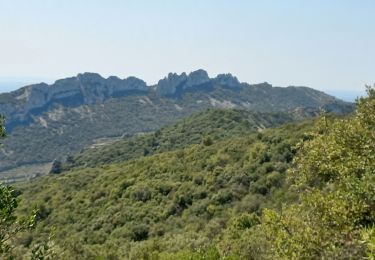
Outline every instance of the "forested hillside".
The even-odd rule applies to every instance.
[[[320,119],[288,124],[258,132],[241,127],[251,116],[240,111],[211,111],[194,116],[211,119],[203,126],[219,126],[217,114],[224,114],[224,118],[245,117],[233,122],[234,136],[220,135],[220,128],[209,131],[214,139],[201,134],[201,141],[196,143],[195,138],[171,149],[162,150],[149,155],[140,154],[118,158],[116,163],[104,161],[91,168],[79,167],[61,174],[46,176],[18,187],[22,194],[19,214],[27,214],[33,208],[37,208],[36,229],[20,235],[16,241],[16,254],[22,254],[35,245],[43,243],[53,234],[53,244],[47,248],[56,258],[69,259],[277,259],[352,259],[371,259],[374,255],[374,234],[375,136],[375,91],[369,88],[369,97],[359,100],[357,114],[344,118],[322,115]],[[175,126],[163,129],[159,134],[169,141],[168,136],[184,136],[181,126],[187,123],[188,119]],[[116,143],[113,152],[122,146],[133,145],[126,142]],[[110,152],[110,144],[104,152]]]
[[[58,80],[52,85],[42,84],[30,85],[10,93],[0,94],[0,114],[5,115],[8,134],[8,138],[4,140],[4,145],[0,150],[0,171],[16,167],[48,163],[76,153],[92,145],[101,144],[103,138],[110,141],[139,133],[155,131],[163,126],[172,124],[197,112],[212,108],[234,108],[263,113],[290,113],[301,118],[316,115],[321,108],[334,113],[343,114],[353,111],[353,104],[342,101],[317,90],[305,87],[289,87],[285,88],[275,87],[267,83],[255,84],[240,83],[237,78],[229,74],[222,74],[210,79],[206,71],[198,70],[188,74],[184,73],[180,75],[171,73],[154,86],[148,86],[142,80],[131,77],[124,79],[114,77],[104,78],[94,73],[85,73],[69,78]]]
[[[64,170],[79,166],[90,167],[115,162],[119,162],[143,156],[148,156],[157,153],[180,149],[192,144],[209,143],[215,142],[230,137],[236,137],[253,132],[260,132],[267,128],[274,127],[289,122],[297,120],[296,116],[286,113],[255,113],[244,110],[230,109],[210,109],[203,112],[197,113],[171,126],[164,127],[151,134],[140,134],[134,137],[128,138],[106,145],[88,148],[73,156],[69,156],[66,160],[63,166]]]
[[[0,260],[375,260],[375,21],[375,1],[244,1],[192,0],[112,1],[0,1]]]
[[[152,250],[160,253],[204,249],[220,236],[233,216],[252,213],[259,214],[266,205],[273,208],[284,198],[288,201],[294,198],[294,194],[285,194],[282,188],[286,171],[289,166],[295,151],[293,147],[313,125],[312,121],[290,124],[274,129],[267,129],[261,132],[255,131],[257,125],[272,121],[272,117],[262,119],[256,124],[250,124],[248,120],[254,120],[255,115],[236,110],[222,111],[209,110],[205,113],[199,114],[175,126],[161,130],[161,141],[178,136],[182,143],[173,147],[173,151],[161,152],[145,157],[135,149],[133,155],[122,158],[133,160],[70,171],[60,175],[44,177],[23,187],[22,201],[27,205],[24,209],[35,206],[39,209],[38,218],[40,222],[35,231],[22,239],[24,246],[47,238],[50,231],[54,232],[57,250],[62,250],[67,258],[87,258],[99,255],[105,258],[112,256],[137,259],[152,245],[156,246]],[[182,127],[197,118],[207,118],[190,130]],[[121,143],[127,152],[131,148],[138,144],[126,142],[115,144],[115,152]],[[196,132],[210,132],[211,136],[192,134]],[[226,134],[229,127],[233,132],[233,136]],[[184,135],[185,131],[191,131],[192,135]],[[104,151],[111,151],[110,144]]]

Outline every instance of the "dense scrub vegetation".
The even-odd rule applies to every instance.
[[[0,115],[0,139],[4,138],[6,136],[5,125],[4,117]]]
[[[290,176],[293,186],[300,194],[299,203],[288,206],[279,211],[266,210],[263,215],[262,224],[249,231],[253,234],[263,234],[267,241],[266,252],[271,253],[274,257],[284,259],[300,258],[313,259],[357,259],[361,258],[374,259],[375,255],[375,89],[368,88],[369,97],[358,99],[356,115],[347,119],[338,119],[331,123],[323,117],[311,140],[306,142],[302,145],[296,158]],[[255,240],[249,239],[250,244]]]
[[[16,241],[18,254],[23,254],[53,234],[55,258],[67,259],[374,259],[375,252],[375,89],[368,88],[369,97],[358,100],[356,113],[346,118],[336,118],[323,114],[320,119],[286,124],[277,128],[254,131],[260,124],[249,124],[254,115],[237,111],[209,111],[196,117],[208,118],[201,126],[193,127],[191,135],[184,133],[188,119],[173,127],[167,127],[153,134],[122,141],[97,150],[90,150],[72,158],[71,170],[58,175],[47,176],[20,187],[22,202],[19,213],[26,214],[33,207],[37,208],[36,220],[38,224],[35,230],[22,234]],[[147,154],[140,152],[140,147],[146,147],[148,139],[160,140],[153,151]],[[218,119],[241,117],[239,120],[227,120],[230,127],[221,129]],[[95,162],[96,158],[116,151],[115,159]],[[91,168],[82,166],[83,158],[91,159]],[[180,141],[170,142],[172,137]]]
[[[357,101],[357,110],[355,115],[349,118],[330,120],[323,115],[309,138],[298,145],[298,153],[288,174],[289,192],[299,194],[298,201],[284,204],[280,209],[264,209],[260,218],[251,215],[246,218],[235,216],[232,220],[233,225],[226,229],[223,236],[214,243],[214,251],[209,251],[214,258],[265,259],[374,259],[375,255],[375,108],[375,88],[368,88],[368,98],[362,98]],[[179,257],[188,259],[191,255],[200,258],[207,257],[207,253],[187,252],[182,251],[174,254],[169,254],[169,258]]]
[[[13,126],[9,136],[5,141],[4,149],[0,150],[0,171],[18,166],[32,164],[49,163],[69,153],[73,154],[92,144],[94,140],[102,138],[127,136],[142,132],[154,131],[165,125],[173,123],[194,113],[209,108],[225,108],[234,107],[251,111],[272,112],[295,112],[299,116],[309,116],[316,113],[321,105],[330,111],[341,113],[352,111],[353,107],[351,103],[347,103],[336,99],[321,92],[307,88],[274,88],[268,84],[249,85],[245,84],[235,88],[211,84],[201,85],[174,97],[163,97],[153,92],[147,93],[134,93],[127,96],[110,98],[102,102],[86,105],[70,104],[71,100],[59,101],[48,106],[32,112],[29,116],[29,120],[21,124],[16,124],[10,115],[7,119],[7,123]],[[0,94],[0,100],[5,97],[9,106],[18,106],[10,100],[17,100],[6,94]],[[92,89],[98,87],[93,84]]]
[[[108,145],[86,149],[74,156],[69,156],[63,166],[64,170],[79,167],[89,167],[116,162],[120,162],[139,157],[152,155],[152,154],[180,149],[192,144],[198,144],[203,142],[207,144],[231,137],[237,137],[245,134],[280,125],[295,120],[295,116],[285,113],[254,113],[243,110],[231,109],[209,109],[206,111],[197,113],[171,126],[164,127],[151,134],[142,134],[131,138],[127,138]]]
[[[95,256],[139,259],[149,253],[166,257],[170,253],[174,253],[184,250],[207,250],[230,224],[230,219],[235,216],[240,216],[246,219],[259,215],[264,207],[276,207],[281,200],[291,201],[295,196],[282,190],[286,171],[294,155],[293,147],[311,126],[311,122],[289,124],[277,129],[268,129],[261,132],[254,131],[254,124],[245,123],[255,116],[235,110],[233,111],[212,111],[196,116],[209,119],[201,121],[202,126],[197,125],[191,129],[193,135],[184,135],[184,126],[189,120],[160,131],[165,136],[161,140],[169,140],[168,134],[172,137],[178,136],[182,143],[173,147],[170,151],[129,160],[124,162],[74,170],[60,175],[44,177],[22,188],[23,193],[22,198],[24,209],[34,206],[39,209],[37,229],[22,239],[20,244],[26,248],[53,232],[57,252],[63,252],[65,258],[91,258]],[[243,118],[226,125],[231,127],[208,131],[213,135],[209,142],[206,135],[197,134],[200,127],[220,127],[221,120],[234,117]],[[234,130],[232,138],[224,133],[230,128]],[[189,139],[193,144],[189,145]]]
[[[19,195],[19,191],[15,191],[12,187],[0,184],[0,255],[1,259],[15,259],[18,254],[14,252],[14,248],[17,243],[19,236],[22,232],[28,232],[34,227],[36,218],[37,211],[33,210],[31,214],[21,217],[17,216],[16,211],[19,204],[17,197]],[[39,243],[34,243],[33,247],[28,248],[28,250],[24,250],[23,255],[24,258],[35,259],[51,259],[54,255],[54,251],[50,250],[51,246],[50,239]],[[0,115],[0,139],[4,138],[6,135],[4,124],[4,118]]]
[[[156,130],[164,125],[173,123],[178,119],[191,114],[194,108],[187,108],[182,111],[176,109],[175,104],[173,100],[161,100],[155,97],[147,97],[140,95],[135,95],[126,97],[111,99],[102,104],[86,105],[74,108],[67,107],[60,105],[55,105],[49,110],[37,116],[34,116],[34,123],[26,126],[18,126],[12,130],[8,137],[4,142],[4,148],[0,153],[0,170],[21,165],[50,162],[64,155],[77,152],[84,147],[92,144],[94,140],[104,137],[116,137],[132,135],[142,132],[147,132]]]

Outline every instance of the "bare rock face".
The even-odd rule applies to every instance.
[[[95,103],[104,101],[107,96],[107,91],[106,80],[99,75],[100,74],[92,73],[84,73],[82,74],[78,74],[77,79],[79,86],[80,91],[85,104],[95,104]]]
[[[229,74],[220,74],[211,79],[204,70],[198,70],[187,74],[170,73],[155,86],[147,86],[145,82],[134,77],[123,79],[116,77],[103,78],[99,74],[91,73],[83,73],[74,77],[57,80],[54,84],[48,85],[43,83],[27,86],[13,92],[0,94],[0,115],[6,116],[6,126],[9,137],[3,141],[4,145],[0,148],[0,171],[9,168],[28,164],[52,162],[53,158],[61,158],[68,153],[75,152],[95,142],[98,138],[102,138],[133,134],[153,130],[182,118],[191,113],[210,108],[232,108],[243,109],[267,113],[282,112],[291,113],[298,118],[313,115],[322,108],[329,112],[343,114],[353,111],[355,105],[338,100],[333,97],[319,91],[304,87],[274,87],[268,83],[254,84],[240,83],[237,78]],[[59,163],[55,160],[53,172],[59,173]],[[33,141],[36,137],[39,142]]]
[[[194,71],[188,74],[184,73],[179,75],[175,73],[169,73],[168,76],[158,82],[156,89],[157,93],[163,96],[169,95],[173,95],[179,90],[187,90],[190,88],[198,86],[210,82],[210,79],[206,71],[199,69],[201,70]]]
[[[107,80],[106,84],[108,89],[108,94],[109,96],[113,96],[129,91],[143,91],[147,92],[148,88],[145,82],[135,77],[129,77],[125,79],[121,79],[117,77],[113,76],[112,76],[107,79]]]
[[[30,114],[37,109],[41,109],[49,105],[57,102],[66,105],[74,105],[94,104],[98,102],[102,102],[106,99],[113,96],[121,96],[126,95],[132,91],[137,91],[148,92],[148,87],[144,81],[134,77],[130,77],[122,80],[116,77],[110,77],[106,79],[95,73],[83,73],[73,77],[57,80],[54,84],[50,85],[43,83],[31,85],[22,88],[13,92],[0,94],[0,113],[6,116],[8,124],[12,124],[12,121],[21,123],[30,119]]]
[[[43,83],[35,85],[26,87],[25,90],[20,96],[16,97],[16,98],[20,100],[24,99],[26,101],[25,104],[25,110],[31,110],[37,108],[39,108],[41,104],[45,103],[48,97],[48,85],[44,83]]]
[[[168,76],[160,80],[159,81],[156,89],[159,94],[164,96],[167,95],[172,95],[177,91],[177,87],[180,86],[186,82],[187,78],[187,77],[186,73],[181,73],[183,74],[179,75],[175,73],[169,73]]]
[[[205,70],[199,69],[188,74],[184,73],[179,75],[175,73],[169,73],[168,76],[159,81],[156,87],[156,91],[159,95],[164,96],[171,96],[175,95],[179,91],[183,91],[195,88],[203,88],[206,83],[213,83],[210,85],[219,85],[228,87],[233,88],[237,88],[241,87],[241,84],[236,77],[229,74],[220,74],[215,78],[210,78]]]
[[[230,74],[219,74],[214,78],[210,78],[205,70],[200,69],[186,74],[169,73],[167,77],[160,80],[156,86],[150,87],[142,80],[135,77],[130,77],[123,79],[113,76],[106,79],[96,73],[83,73],[73,77],[57,80],[54,84],[48,85],[44,83],[30,85],[9,93],[0,94],[0,114],[6,117],[7,130],[11,131],[14,127],[35,122],[35,118],[57,105],[65,107],[76,107],[84,105],[91,105],[104,102],[107,98],[125,96],[135,94],[147,95],[154,91],[161,97],[182,97],[181,94],[187,91],[192,92],[203,90],[208,92],[220,86],[230,89],[237,93],[231,98],[237,100],[239,91],[244,98],[237,103],[230,100],[220,100],[214,97],[207,98],[212,106],[220,104],[226,107],[240,104],[247,109],[269,109],[264,104],[268,103],[276,108],[279,104],[283,104],[283,109],[291,109],[297,106],[309,107],[328,106],[329,111],[341,111],[343,107],[342,103],[338,102],[332,97],[311,89],[298,87],[281,88],[275,87],[267,83],[255,84],[240,83],[236,77]]]
[[[57,80],[53,85],[49,86],[48,93],[48,97],[47,102],[50,102],[54,100],[60,100],[72,97],[77,95],[81,95],[80,84],[80,83],[77,77],[70,77],[72,78],[60,79],[62,80]],[[42,106],[44,105],[46,104],[42,104]]]
[[[26,115],[25,111],[30,111],[39,108],[46,103],[48,92],[48,85],[44,83],[24,87],[13,92],[9,93],[0,94],[0,113],[5,116],[8,122],[10,120],[23,121],[26,119]]]
[[[192,87],[201,85],[210,81],[210,79],[206,71],[201,69],[190,73],[187,78],[187,80],[183,87],[183,89],[187,89]]]
[[[237,78],[238,77],[232,76],[233,75],[229,73],[227,74],[221,74],[217,75],[217,77],[213,79],[214,82],[219,85],[231,87],[240,87],[241,85]]]

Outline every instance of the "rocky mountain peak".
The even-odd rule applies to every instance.
[[[237,77],[233,76],[233,75],[229,73],[227,74],[218,74],[214,80],[215,83],[221,85],[231,87],[237,87],[241,86],[241,84],[238,80]]]
[[[233,88],[240,87],[241,84],[236,77],[229,73],[227,74],[220,74],[215,77],[211,79],[206,71],[202,69],[198,69],[198,70],[191,72],[187,75],[186,73],[179,74],[173,73],[169,73],[167,77],[165,77],[158,82],[156,86],[156,92],[162,96],[173,95],[182,90],[188,90],[197,87],[201,86],[208,83],[225,86]]]
[[[210,79],[207,72],[204,70],[200,69],[190,73],[187,78],[187,80],[183,87],[185,89],[187,89],[191,87],[201,85],[210,81]]]
[[[187,78],[186,72],[179,75],[176,73],[169,73],[168,76],[158,81],[156,88],[156,90],[159,94],[164,96],[167,95],[173,95],[176,91],[179,86],[186,82]]]
[[[0,105],[1,114],[5,115],[9,121],[23,122],[30,119],[30,113],[36,110],[57,102],[69,106],[73,105],[94,104],[98,102],[102,102],[106,99],[112,96],[124,96],[131,92],[136,91],[146,92],[149,90],[145,82],[135,77],[129,77],[125,79],[120,79],[116,77],[109,77],[107,80],[96,73],[83,73],[73,77],[58,80],[54,83],[50,85],[43,83],[26,86],[10,93],[0,94],[0,100],[4,100]]]
[[[210,81],[208,74],[205,70],[199,69],[188,74],[188,76],[185,72],[179,75],[175,73],[169,73],[168,76],[160,80],[159,81],[156,87],[156,91],[161,95],[173,95],[179,90],[185,90],[197,86],[201,85]]]
[[[165,77],[159,81],[155,87],[148,87],[144,81],[135,77],[130,77],[123,79],[113,76],[105,78],[96,73],[83,73],[76,76],[59,80],[50,85],[43,83],[31,85],[9,93],[0,94],[0,113],[6,116],[8,130],[18,125],[27,124],[34,121],[35,116],[48,110],[56,104],[60,104],[66,107],[74,107],[84,105],[92,105],[103,102],[110,97],[119,97],[137,93],[141,93],[147,95],[150,91],[154,91],[161,96],[178,96],[185,91],[195,92],[200,90],[209,91],[215,88],[215,86],[220,86],[231,88],[236,92],[241,92],[249,94],[248,101],[239,103],[248,109],[256,107],[261,107],[262,104],[256,105],[259,98],[269,98],[273,95],[276,95],[279,101],[284,96],[288,95],[288,99],[280,101],[286,104],[300,104],[304,106],[316,107],[316,104],[321,104],[332,103],[333,98],[313,90],[302,88],[278,88],[266,83],[256,84],[250,85],[246,83],[240,83],[236,77],[230,74],[220,74],[213,78],[209,78],[208,73],[204,70],[200,69],[189,73],[170,73]],[[217,103],[218,101],[213,102],[211,97],[208,97],[210,104]],[[299,103],[302,99],[303,103]]]
[[[101,76],[101,75],[97,73],[85,72],[86,73],[82,73],[78,74],[76,78],[81,81],[84,82],[102,82],[106,80]]]
[[[106,83],[108,94],[108,96],[117,96],[124,95],[133,91],[136,91],[147,92],[149,89],[146,83],[142,80],[132,76],[125,79],[121,79],[117,77],[113,76],[107,78]]]

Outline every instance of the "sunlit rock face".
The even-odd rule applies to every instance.
[[[206,71],[205,71],[201,69],[190,73],[187,78],[187,80],[183,87],[183,89],[187,89],[192,87],[201,85],[206,83],[210,81],[210,79]]]
[[[175,73],[169,73],[168,76],[160,80],[159,81],[157,85],[156,90],[160,95],[164,96],[168,95],[172,95],[176,93],[178,87],[182,85],[187,81],[187,77],[186,73],[181,73],[183,74],[179,75]]]
[[[17,122],[19,123],[26,122],[31,119],[31,114],[36,111],[44,108],[52,104],[57,103],[68,106],[90,105],[101,102],[110,97],[124,96],[135,91],[140,92],[147,92],[149,89],[144,81],[134,77],[129,77],[125,79],[120,79],[111,75],[107,80],[96,73],[83,73],[73,77],[57,80],[54,84],[48,85],[44,83],[30,85],[9,93],[0,94],[0,113],[6,116],[8,125]]]
[[[6,130],[9,136],[2,141],[0,152],[0,170],[25,165],[50,162],[54,159],[72,152],[77,152],[87,146],[95,143],[97,139],[131,135],[155,130],[172,123],[193,113],[211,108],[224,109],[233,108],[265,113],[288,113],[299,119],[317,115],[321,109],[339,114],[345,114],[354,110],[354,104],[344,102],[322,92],[306,87],[276,87],[266,82],[257,84],[240,83],[236,77],[230,74],[220,74],[212,78],[202,69],[187,73],[170,73],[153,86],[148,86],[143,80],[133,77],[123,79],[113,76],[105,78],[95,73],[83,73],[76,76],[59,80],[50,85],[43,83],[26,86],[13,92],[0,94],[0,114],[6,117]]]
[[[168,96],[174,95],[178,92],[191,89],[191,88],[199,86],[210,82],[211,80],[205,70],[200,69],[192,72],[187,75],[185,72],[179,75],[175,73],[169,73],[168,76],[159,81],[156,87],[156,92],[163,96]]]
[[[221,74],[217,75],[217,77],[213,79],[214,82],[219,85],[231,87],[240,87],[241,85],[237,78],[238,77],[233,76],[233,75],[229,73],[227,74]]]
[[[83,73],[73,77],[58,80],[50,85],[43,83],[26,86],[13,92],[0,94],[0,114],[6,116],[7,131],[11,132],[13,128],[19,125],[27,125],[34,122],[37,117],[58,106],[69,108],[99,104],[104,104],[108,99],[136,95],[142,95],[148,98],[154,96],[165,101],[169,98],[183,100],[192,95],[198,95],[200,100],[207,93],[206,104],[223,107],[238,107],[250,110],[271,111],[289,111],[299,107],[316,109],[318,107],[339,113],[346,110],[347,105],[333,97],[312,89],[300,87],[289,87],[285,88],[275,87],[267,83],[255,84],[240,83],[236,77],[230,74],[220,74],[211,79],[205,70],[200,69],[189,73],[170,73],[153,87],[149,86],[142,80],[135,77],[130,77],[123,79],[113,76],[105,78],[96,73]],[[204,103],[196,107],[204,107]],[[186,92],[191,93],[185,97]]]

